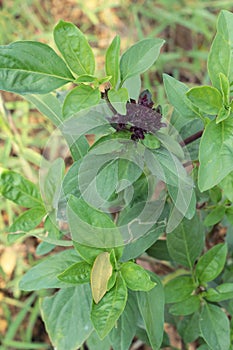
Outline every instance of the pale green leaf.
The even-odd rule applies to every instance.
[[[105,70],[107,75],[111,76],[110,82],[113,88],[116,88],[117,82],[118,84],[119,74],[119,65],[120,45],[120,38],[117,34],[113,40],[108,48],[106,52],[105,59]]]
[[[187,96],[193,104],[205,113],[212,115],[216,115],[222,106],[223,105],[222,96],[220,92],[215,88],[210,86],[202,86],[200,87],[196,87],[192,88],[187,92]]]
[[[92,295],[95,303],[98,304],[100,300],[101,300],[107,291],[109,278],[111,277],[113,268],[112,267],[110,260],[110,254],[107,252],[103,252],[98,255],[95,260],[91,271],[91,283]]]

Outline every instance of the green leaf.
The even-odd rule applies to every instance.
[[[107,252],[103,252],[98,255],[95,260],[91,271],[91,283],[92,295],[95,303],[98,304],[99,302],[103,297],[107,291],[108,287],[108,282],[112,274],[113,269],[112,265],[110,261],[110,254]]]
[[[222,191],[222,195],[229,199],[232,203],[233,201],[233,172],[231,172],[219,183],[219,187],[220,187]]]
[[[82,84],[82,85],[76,87],[69,92],[66,97],[63,106],[63,119],[67,119],[76,113],[83,109],[85,109],[94,106],[98,104],[101,98],[99,89],[97,88],[93,89],[91,86]]]
[[[188,298],[192,293],[195,289],[196,287],[191,276],[179,276],[169,281],[165,285],[165,290],[164,288],[165,296],[165,302],[168,303],[176,303],[184,300]]]
[[[184,219],[182,221],[176,229],[167,235],[167,245],[169,254],[176,262],[185,266],[192,270],[194,263],[196,259],[199,255],[204,247],[204,239],[205,239],[203,226],[197,214],[190,220]]]
[[[17,218],[10,227],[8,232],[27,232],[31,230],[40,224],[42,220],[46,213],[45,208],[41,206],[37,207],[34,207],[24,212],[18,217]]]
[[[146,134],[144,140],[142,140],[143,145],[148,148],[151,149],[155,149],[159,148],[161,144],[157,137],[154,135],[150,134]]]
[[[119,74],[119,65],[120,45],[120,38],[117,34],[113,40],[108,48],[106,52],[105,59],[105,70],[107,75],[111,76],[110,82],[113,88],[116,88],[117,82],[118,84]]]
[[[211,288],[206,291],[205,297],[208,301],[213,302],[218,302],[227,300],[233,298],[233,283],[224,283],[217,286],[216,289]]]
[[[93,329],[90,319],[90,311],[91,297],[89,285],[79,285],[79,286],[63,289],[62,289],[53,296],[43,298],[41,302],[41,309],[43,321],[45,322],[46,329],[53,345],[58,350],[75,350],[80,347],[90,334]]]
[[[137,302],[135,294],[129,292],[129,294],[126,306],[122,314],[117,322],[117,326],[112,329],[109,336],[113,350],[122,350],[129,349],[132,341],[135,335],[137,326],[137,322],[139,315],[139,311],[137,306]]]
[[[215,208],[205,217],[204,224],[206,226],[211,226],[216,224],[222,220],[225,214],[225,207],[223,206],[219,206]]]
[[[216,88],[209,86],[202,86],[200,87],[196,87],[192,88],[187,92],[187,96],[193,104],[205,113],[212,115],[218,114],[218,112],[222,106],[223,103],[221,94]]]
[[[162,239],[158,239],[158,240],[146,250],[147,254],[157,259],[162,260],[170,261],[172,260],[170,256],[168,251],[167,244],[166,240]]]
[[[225,106],[227,107],[223,106],[219,111],[217,116],[216,121],[217,124],[225,120],[230,116],[231,112],[231,107]]]
[[[41,174],[40,183],[40,187],[42,195],[43,200],[50,211],[57,208],[61,187],[62,180],[64,176],[65,168],[64,160],[61,158],[57,158],[56,160],[49,164],[48,169],[46,169],[46,173],[42,175]],[[44,171],[45,173],[45,168]]]
[[[198,182],[201,193],[215,186],[216,185],[233,170],[233,164],[232,160],[233,152],[233,124],[231,120],[227,119],[222,123],[216,124],[215,120],[211,121],[206,127],[202,136],[200,144],[199,155],[200,165],[198,177]]]
[[[185,84],[166,74],[163,74],[163,80],[166,93],[169,102],[170,102],[183,118],[188,119],[193,119],[199,117],[197,109],[193,106],[189,99],[188,99],[186,94],[188,90],[188,88]]]
[[[190,297],[180,302],[176,303],[169,308],[169,313],[171,313],[173,315],[178,316],[183,315],[183,316],[192,314],[198,310],[200,306],[200,300],[199,296],[195,295],[191,295]]]
[[[4,46],[0,46],[0,89],[16,93],[23,94],[29,93],[32,94],[45,94],[58,88],[73,80],[74,78],[62,59],[56,54],[54,50],[47,45],[42,43],[30,41],[20,41]]]
[[[129,99],[128,90],[125,88],[121,88],[117,90],[112,89],[108,91],[108,97],[111,103],[118,113],[121,114],[125,115],[126,113],[126,104]]]
[[[155,283],[151,281],[149,274],[140,266],[132,262],[126,262],[121,266],[120,270],[128,288],[135,291],[148,291],[155,287]]]
[[[102,339],[111,331],[124,309],[127,301],[127,288],[124,281],[120,275],[118,275],[115,286],[109,291],[105,295],[98,304],[92,303],[91,319],[93,324],[96,331],[101,339]]]
[[[195,312],[195,313],[189,316],[183,317],[178,324],[178,331],[185,343],[190,343],[196,340],[200,336],[199,321],[200,316],[199,312]]]
[[[228,106],[230,102],[230,83],[227,77],[223,73],[219,73],[220,86],[222,95],[223,97],[223,104],[226,106]]]
[[[164,293],[162,285],[159,278],[155,275],[151,273],[151,278],[157,285],[152,289],[148,292],[137,292],[137,297],[139,309],[143,319],[151,346],[153,350],[159,350],[162,343],[163,338],[164,316]]]
[[[111,346],[111,344],[109,338],[110,337],[106,337],[102,340],[100,340],[96,332],[94,330],[88,338],[86,342],[87,345],[89,350],[110,350]]]
[[[53,124],[57,127],[60,126],[63,120],[62,116],[62,112],[61,105],[57,97],[51,93],[49,94],[42,95],[38,95],[28,94],[23,96],[26,100],[30,102],[44,115],[50,120],[51,120]]]
[[[0,191],[1,195],[17,204],[27,208],[37,207],[43,205],[39,191],[36,185],[19,174],[13,171],[6,170],[1,173],[0,178]]]
[[[122,246],[123,243],[121,235],[118,229],[115,224],[108,215],[94,208],[89,205],[81,198],[77,198],[71,195],[68,204],[68,214],[69,224],[73,240],[87,246],[102,248],[118,246]],[[77,232],[77,227],[79,228]]]
[[[232,13],[225,11],[221,11],[218,18],[217,27],[217,33],[212,44],[208,58],[208,73],[213,85],[220,90],[221,88],[221,84],[219,78],[219,73],[222,73],[229,79],[230,83],[233,79],[232,56],[231,48],[233,43]]]
[[[227,254],[227,245],[222,243],[217,245],[216,245],[204,254],[199,260],[196,266],[196,275],[200,283],[205,283],[213,280],[220,274],[224,267]]]
[[[85,262],[81,261],[70,266],[56,277],[63,282],[73,284],[81,284],[90,282],[91,265]]]
[[[122,56],[120,61],[120,65],[121,81],[122,83],[127,79],[131,77],[142,73],[149,69],[159,56],[160,50],[163,44],[164,44],[164,40],[160,39],[152,39],[144,39],[130,47]]]
[[[123,83],[122,87],[127,89],[128,93],[130,98],[136,100],[137,102],[141,89],[141,80],[140,75],[137,75],[130,78],[129,78]]]
[[[64,251],[47,258],[38,264],[33,267],[24,275],[19,284],[20,289],[27,291],[44,289],[47,288],[65,288],[70,286],[66,283],[59,281],[56,277],[59,273],[63,272],[65,268],[67,268],[71,265],[81,260],[77,253],[73,250],[68,249]]]
[[[93,52],[85,36],[74,24],[60,20],[58,24],[54,27],[54,39],[57,46],[59,50],[62,54],[72,71],[78,75],[88,74],[89,75],[93,75],[95,71],[95,61]]]
[[[218,307],[218,306],[206,303],[203,306],[200,316],[199,323],[201,335],[210,348],[212,350],[222,350],[229,349],[230,343],[230,330],[229,321],[226,315],[222,309]]]

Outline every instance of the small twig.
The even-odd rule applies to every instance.
[[[188,144],[193,142],[202,136],[202,135],[204,131],[205,130],[201,130],[196,133],[188,137],[184,140],[181,141],[180,144],[182,147]]]

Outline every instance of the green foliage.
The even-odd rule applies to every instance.
[[[103,349],[126,350],[130,348],[133,339],[136,335],[156,350],[170,344],[164,332],[164,322],[173,323],[177,328],[185,345],[196,340],[202,349],[229,350],[231,327],[227,314],[232,315],[233,284],[224,267],[232,268],[232,241],[229,221],[232,225],[232,151],[232,88],[233,80],[231,43],[233,39],[233,14],[223,10],[219,16],[216,34],[208,57],[208,72],[212,85],[190,87],[164,73],[163,82],[168,101],[174,109],[171,116],[163,115],[159,106],[155,108],[150,92],[146,90],[140,93],[141,83],[140,75],[154,64],[164,43],[163,39],[147,38],[139,41],[121,54],[119,36],[115,37],[106,51],[105,60],[105,75],[96,77],[94,53],[82,31],[70,22],[61,21],[54,27],[54,40],[63,59],[48,45],[30,41],[20,41],[0,48],[0,89],[23,95],[58,128],[70,151],[72,164],[67,171],[63,159],[42,160],[40,172],[40,187],[16,172],[1,167],[0,192],[3,197],[26,209],[10,226],[9,231],[17,234],[12,242],[23,234],[39,237],[43,241],[36,252],[45,255],[58,245],[76,248],[53,253],[27,271],[19,284],[20,289],[27,291],[48,289],[51,296],[42,296],[40,306],[43,319],[53,346],[60,350],[75,350],[86,342],[91,350]],[[144,269],[142,260],[153,263],[156,258],[172,272],[160,280],[156,274]],[[227,242],[215,243],[215,229],[227,223]],[[52,92],[72,81],[69,91]],[[93,145],[88,145],[89,134],[93,139]],[[50,149],[54,143],[51,135]]]

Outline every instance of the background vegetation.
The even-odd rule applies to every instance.
[[[232,1],[180,0],[134,1],[124,0],[92,0],[84,2],[80,0],[66,0],[62,1],[54,0],[1,0],[0,5],[0,45],[4,45],[17,40],[36,40],[54,45],[51,34],[53,26],[61,19],[75,23],[88,37],[98,59],[98,66],[101,71],[104,66],[103,52],[116,34],[121,35],[123,50],[131,44],[140,39],[148,37],[160,37],[166,40],[163,52],[156,64],[143,78],[143,87],[149,89],[153,94],[153,99],[157,102],[162,104],[166,103],[161,77],[162,72],[167,73],[182,81],[192,84],[199,83],[208,84],[206,73],[206,60],[211,40],[215,33],[216,17],[221,9],[233,10]],[[0,341],[0,350],[31,349],[50,349],[50,344],[40,317],[37,297],[35,293],[29,295],[21,292],[18,287],[18,283],[21,277],[35,262],[41,251],[37,249],[38,241],[34,238],[27,238],[22,241],[12,242],[7,233],[7,227],[13,222],[13,218],[19,214],[19,209],[9,202],[1,198],[0,205],[1,214],[0,219]],[[50,122],[38,113],[30,104],[16,96],[2,92],[0,96],[0,167],[13,169],[21,173],[34,182],[38,182],[38,168],[40,164],[42,150],[53,127]],[[174,349],[183,349],[175,330],[168,330]],[[136,340],[131,349],[146,349],[146,346]],[[162,275],[167,272],[158,266],[156,272]]]

